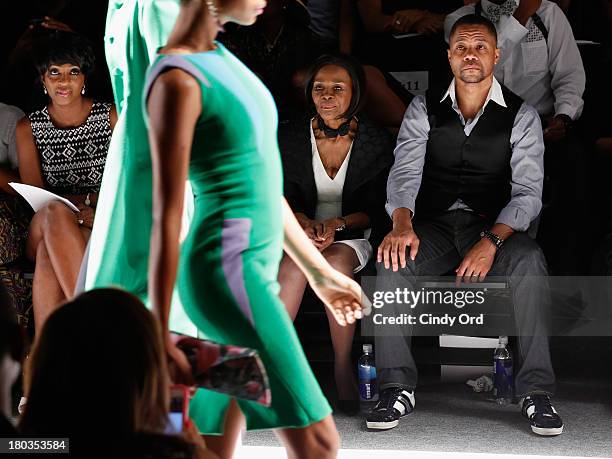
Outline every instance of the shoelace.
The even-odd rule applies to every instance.
[[[384,391],[383,392],[379,401],[375,408],[375,411],[389,410],[394,408],[395,403],[401,396],[402,389],[400,388]]]
[[[550,417],[554,417],[555,413],[551,404],[548,396],[542,394],[538,394],[527,397],[527,403],[525,406],[525,410],[526,412],[529,406],[529,400],[535,408],[535,410],[532,416],[537,413],[543,416]]]

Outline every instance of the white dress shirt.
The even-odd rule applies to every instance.
[[[542,4],[537,13],[548,31],[548,37],[546,41],[531,17],[524,27],[511,15],[504,15],[495,23],[498,33],[498,46],[501,52],[500,60],[495,70],[495,77],[508,88],[535,108],[542,117],[564,114],[576,121],[582,113],[584,102],[582,98],[585,88],[586,78],[582,60],[570,25],[562,10],[554,3],[547,0],[542,0]],[[460,8],[446,17],[445,24],[445,35],[448,42],[451,29],[456,20],[465,15],[475,13],[474,4]],[[487,12],[494,4],[487,0],[482,0],[482,14],[491,19]],[[516,0],[514,10],[518,5],[520,0]]]
[[[540,118],[536,110],[524,102],[516,115],[510,138],[512,153],[510,161],[511,171],[511,199],[497,217],[496,223],[503,223],[517,231],[526,231],[531,223],[540,213],[544,173],[543,169],[544,143]],[[416,215],[415,202],[420,188],[425,160],[430,127],[425,96],[416,96],[405,113],[394,152],[395,160],[388,177],[386,211],[391,216],[398,207],[408,208]],[[492,102],[503,107],[507,107],[500,83],[494,77],[492,86],[482,108],[472,120],[465,120],[458,106],[455,90],[455,79],[440,102],[450,97],[452,102],[452,107],[462,121],[466,137],[472,133],[488,104]],[[449,209],[470,209],[459,198]]]

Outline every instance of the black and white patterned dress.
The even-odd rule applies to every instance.
[[[89,116],[82,125],[72,128],[58,128],[54,126],[46,107],[29,115],[33,134],[40,158],[42,173],[48,190],[61,195],[73,194],[80,195],[99,192],[100,187],[112,132],[110,121],[111,104],[94,102]]]

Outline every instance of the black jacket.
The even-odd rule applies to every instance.
[[[393,152],[394,144],[387,131],[376,126],[365,117],[360,114],[357,133],[354,140],[342,196],[342,216],[364,211],[370,218],[372,231],[370,238],[372,244],[375,248],[390,228],[390,220],[385,211],[386,195],[386,187],[389,170],[394,160]],[[303,118],[279,125],[279,145],[283,162],[284,178],[284,194],[293,211],[305,214],[309,219],[314,219],[317,202],[317,193],[312,164],[312,149],[310,137],[310,118]],[[337,234],[336,240],[364,238],[362,230],[350,230]]]

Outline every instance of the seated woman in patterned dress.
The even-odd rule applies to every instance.
[[[77,214],[59,201],[51,202],[35,214],[30,225],[25,254],[36,263],[33,285],[33,302],[35,329],[37,335],[48,315],[60,304],[73,296],[80,266],[91,231],[97,199],[112,131],[117,119],[115,108],[110,104],[97,102],[85,96],[87,78],[94,66],[94,55],[90,44],[82,37],[72,32],[56,31],[49,41],[47,54],[41,57],[38,68],[41,75],[42,91],[49,96],[49,104],[17,122],[16,134],[20,176],[23,183],[43,188],[67,198],[81,210]]]

